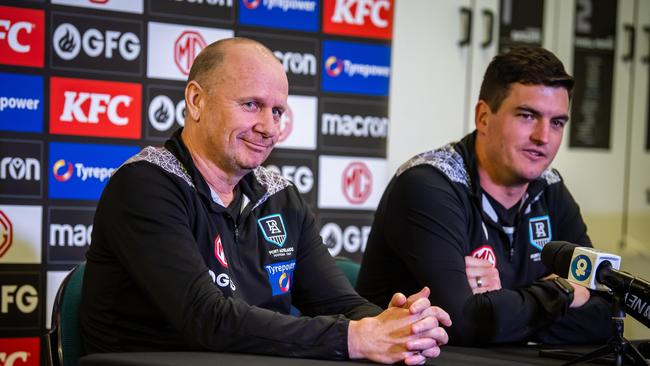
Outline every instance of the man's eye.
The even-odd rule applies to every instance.
[[[524,119],[529,120],[530,120],[534,119],[534,115],[529,113],[520,113],[519,116]]]
[[[274,118],[278,120],[281,118],[284,112],[284,110],[280,108],[273,108],[272,110]]]
[[[256,102],[252,102],[252,101],[250,102],[245,102],[243,103],[243,107],[246,111],[250,111],[253,112],[259,110],[258,105]]]
[[[552,120],[551,122],[554,127],[557,127],[562,128],[566,125],[567,121],[561,120]]]

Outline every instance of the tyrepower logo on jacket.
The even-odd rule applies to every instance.
[[[294,280],[293,275],[296,263],[295,259],[290,261],[273,263],[269,265],[264,266],[267,272],[269,282],[272,292],[272,296],[281,295],[290,292],[291,285]]]
[[[42,206],[18,205],[0,205],[0,264],[18,263],[23,264],[41,264],[41,230]]]
[[[333,34],[362,37],[384,39],[388,40],[392,38],[392,33],[393,13],[394,5],[392,0],[325,0],[323,7],[323,32]]]
[[[316,32],[319,27],[319,1],[315,0],[240,0],[239,15],[239,22],[244,25],[260,26],[274,28]]]
[[[50,132],[54,134],[140,139],[141,133],[141,85],[135,83],[113,82],[93,80],[52,77],[50,83]]]
[[[72,14],[52,13],[52,48],[51,59],[53,68],[76,70],[91,70],[96,72],[140,76],[143,70],[142,48],[143,28],[142,23],[115,18],[71,15]]]
[[[40,303],[39,298],[41,278],[40,272],[26,271],[2,271],[0,274],[0,324],[2,324],[4,329],[39,329],[41,326],[41,312],[39,308]],[[9,355],[5,354],[5,363],[8,356]],[[39,355],[32,355],[37,358]],[[0,348],[0,352],[5,351]]]
[[[14,7],[0,6],[0,64],[35,67],[44,67],[44,43],[45,27],[44,10],[27,9]]]
[[[193,61],[203,48],[217,40],[233,37],[234,33],[232,30],[153,22],[148,22],[148,33],[149,37],[147,55],[147,76],[151,78],[168,79],[186,81]]]
[[[0,344],[0,366],[38,366],[40,363],[40,340],[37,336],[33,338],[3,338]]]
[[[387,170],[385,159],[353,157],[345,157],[320,155],[319,160],[319,177],[318,208],[325,208],[342,209],[375,210],[386,184]]]
[[[50,198],[61,199],[97,200],[111,175],[122,163],[139,151],[139,146],[124,146],[89,144],[51,142],[49,146],[49,156],[48,193]]]
[[[11,74],[7,73],[0,73],[0,130],[22,132],[34,132],[39,133],[43,131],[43,77],[32,75]]]
[[[387,96],[389,91],[390,65],[390,47],[386,46],[334,41],[323,41],[321,85],[323,91],[374,95],[379,96]]]

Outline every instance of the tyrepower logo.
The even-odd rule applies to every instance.
[[[281,132],[279,140],[275,148],[286,149],[297,149],[316,150],[316,125],[317,97],[290,95],[288,98],[288,109],[284,114],[280,122],[281,126]]]
[[[225,29],[211,28],[153,22],[148,22],[148,29],[149,40],[147,54],[147,77],[154,78],[179,80],[186,81],[193,61],[203,48],[215,41],[234,36],[234,31]]]
[[[290,153],[274,151],[263,165],[268,169],[276,173],[293,182],[294,185],[301,194],[307,203],[314,207],[316,200],[315,177],[314,173],[316,162],[314,155],[294,153]]]
[[[269,48],[283,65],[288,78],[291,94],[295,91],[317,91],[318,85],[319,51],[320,47],[316,39],[289,36],[281,36],[248,32],[238,32],[238,35],[245,37],[254,39],[262,43]]]
[[[328,249],[329,253],[333,256],[343,255],[344,256],[360,262],[365,251],[368,237],[371,230],[372,218],[372,214],[321,214],[319,217],[320,234],[324,244]]]
[[[78,263],[84,260],[86,251],[91,242],[91,237],[93,225],[93,221],[95,209],[91,207],[49,207],[48,211],[47,250],[47,255],[48,263]]]
[[[323,7],[323,33],[391,40],[392,36],[393,10],[394,8],[393,0],[325,0]]]
[[[323,41],[323,70],[321,84],[323,91],[363,94],[382,96],[387,96],[389,89],[390,67],[390,48],[386,46],[334,41]]]
[[[44,10],[27,9],[14,7],[0,6],[0,64],[35,67],[44,67],[44,41],[45,29]]]
[[[142,45],[143,25],[139,22],[105,17],[81,16],[57,13],[52,13],[52,48],[51,59],[53,68],[76,70],[91,70],[97,72],[138,76],[142,75],[143,68],[142,55]]]
[[[40,363],[40,340],[37,336],[33,338],[2,338],[0,342],[0,366],[38,366]]]
[[[149,12],[156,15],[171,16],[177,18],[182,17],[197,18],[212,21],[221,21],[233,23],[234,17],[234,0],[157,0],[149,2]]]
[[[4,329],[38,329],[41,325],[41,320],[39,308],[40,276],[40,272],[0,272],[0,324],[2,324]],[[5,353],[5,360],[9,357]],[[38,354],[33,356],[38,359]]]
[[[364,101],[352,101],[344,99],[326,99],[321,99],[321,109],[319,139],[319,146],[325,151],[346,153],[347,152],[355,152],[380,156],[386,156],[386,144],[389,127],[388,108],[388,103]]]
[[[35,132],[39,133],[43,131],[43,78],[39,76],[12,74],[0,73],[0,130],[22,132]]]
[[[184,89],[165,86],[151,85],[146,88],[146,98],[148,102],[148,106],[146,110],[146,138],[152,140],[163,141],[170,137],[173,132],[179,127],[184,127],[184,122],[185,110]]]
[[[143,0],[71,0],[51,0],[52,4],[55,4],[72,6],[98,9],[131,13],[142,14],[143,12]]]
[[[43,147],[41,141],[0,140],[0,197],[23,197],[40,198],[42,195],[41,164],[43,157]]]
[[[321,155],[319,159],[319,183],[318,208],[353,209],[374,210],[378,203],[386,183],[387,175],[385,159],[329,156]]]
[[[319,30],[319,2],[316,0],[240,0],[239,15],[239,20],[241,24],[293,30],[310,31],[314,32]]]
[[[0,263],[5,264],[11,263],[34,264],[41,263],[41,229],[42,207],[38,206],[16,205],[0,205]]]
[[[52,77],[50,83],[50,132],[54,134],[124,138],[139,139],[141,134],[141,85],[133,83],[113,82],[93,80]]]
[[[50,142],[49,147],[49,156],[48,193],[50,198],[63,199],[98,200],[105,185],[112,174],[122,163],[139,151],[137,146],[123,146],[88,144]]]

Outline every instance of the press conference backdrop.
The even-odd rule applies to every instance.
[[[359,262],[375,209],[386,182],[386,139],[389,128],[388,97],[394,0],[190,0],[53,0],[45,1],[1,1],[0,8],[0,351],[0,365],[11,359],[26,365],[38,365],[44,344],[38,338],[49,327],[53,298],[62,279],[74,265],[82,260],[89,245],[96,203],[109,177],[121,163],[147,145],[159,145],[183,123],[184,110],[183,87],[193,60],[205,46],[218,39],[240,36],[256,39],[270,48],[286,70],[290,85],[289,108],[281,123],[282,131],[279,144],[265,165],[292,180],[316,213],[324,241],[332,255],[343,255]]]

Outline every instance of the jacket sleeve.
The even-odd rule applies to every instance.
[[[478,345],[522,341],[555,321],[560,320],[568,310],[569,300],[554,284],[547,281],[537,281],[524,288],[514,289],[503,289],[482,294],[473,295],[466,278],[464,257],[469,241],[469,200],[454,189],[449,181],[438,171],[427,166],[411,168],[398,177],[386,208],[386,222],[391,223],[383,228],[388,243],[420,282],[418,286],[429,286],[431,290],[431,302],[441,307],[450,314],[453,324],[448,331],[451,345]]]
[[[320,314],[342,314],[353,321],[365,317],[377,315],[383,310],[357,294],[344,274],[338,267],[323,242],[311,211],[302,202],[304,216],[298,254],[295,281],[293,290],[293,303],[304,315],[313,316]]]
[[[212,281],[192,233],[194,211],[203,208],[192,207],[186,190],[176,187],[186,183],[167,175],[147,163],[123,166],[112,178],[105,191],[97,211],[95,228],[98,241],[106,245],[149,301],[170,325],[193,348],[222,351],[334,359],[347,358],[347,333],[349,320],[345,316],[336,314],[336,307],[321,305],[322,309],[332,309],[330,314],[313,312],[314,317],[286,315],[251,305],[235,297],[226,297]],[[348,300],[348,308],[363,302],[346,290],[340,290],[340,297]],[[309,254],[304,263],[317,265],[327,273],[335,272]],[[334,282],[339,279],[336,274],[330,274]]]

